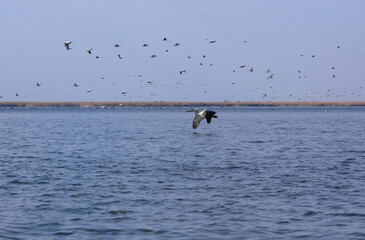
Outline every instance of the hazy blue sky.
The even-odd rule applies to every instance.
[[[341,101],[346,100],[365,101],[365,1],[361,0],[271,0],[229,0],[225,1],[211,0],[192,0],[176,1],[172,0],[96,1],[91,0],[55,1],[1,0],[0,5],[0,65],[0,94],[3,101],[136,101],[140,100],[191,101],[249,101],[314,100]],[[63,45],[64,41],[74,41],[68,52]],[[91,56],[86,52],[86,48],[94,48]],[[124,59],[118,59],[117,54],[122,54]],[[112,47],[117,43],[121,44],[120,48]],[[187,70],[183,75],[179,74],[180,70]],[[182,44],[177,47],[172,45],[177,42]],[[274,73],[273,79],[266,78]],[[148,47],[141,46],[148,42]],[[156,58],[149,57],[156,53]],[[81,86],[74,87],[74,82]],[[88,89],[94,90],[87,94]],[[270,68],[270,74],[265,72]],[[43,85],[37,87],[37,82]],[[215,43],[208,42],[216,39]],[[238,67],[246,64],[245,68]],[[123,90],[128,94],[122,95]]]

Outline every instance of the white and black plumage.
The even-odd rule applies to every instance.
[[[186,73],[186,70],[182,70],[178,73],[180,73],[181,76],[183,74],[181,73]]]
[[[120,59],[124,59],[123,58],[122,54],[118,54],[118,58]]]
[[[194,130],[195,129],[198,128],[198,127],[200,123],[204,118],[206,119],[208,124],[210,124],[212,118],[217,118],[219,117],[215,115],[216,113],[216,112],[205,109],[204,110],[199,112],[199,109],[197,108],[194,109],[186,111],[187,112],[193,112],[195,113],[195,117],[194,117],[192,126]]]
[[[120,47],[122,45],[118,44],[115,44],[114,47]]]
[[[146,43],[141,46],[146,47],[150,45]]]
[[[79,85],[80,84],[74,83],[74,87],[78,87]]]
[[[90,52],[94,49],[90,48],[85,50],[90,54],[92,53]]]
[[[70,49],[70,44],[74,42],[70,41],[66,41],[68,42],[64,42],[64,46],[66,47],[66,50],[70,50],[71,48]]]
[[[158,55],[154,54],[149,57],[151,58],[156,58],[157,56]]]
[[[36,85],[38,87],[42,86],[41,85],[41,84],[37,82]]]

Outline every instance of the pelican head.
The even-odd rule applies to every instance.
[[[195,108],[190,110],[184,111],[187,112],[192,112],[199,113],[199,108]]]

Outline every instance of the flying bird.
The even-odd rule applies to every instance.
[[[202,111],[200,113],[198,108],[194,108],[196,109],[189,110],[185,112],[194,112],[195,116],[193,120],[193,129],[199,128],[198,127],[200,123],[204,118],[206,119],[208,124],[210,124],[212,118],[217,118],[219,117],[215,115],[216,113],[216,112],[205,109]]]
[[[167,41],[167,38],[165,37],[164,36],[163,41]]]
[[[251,67],[250,72],[254,72],[254,69],[252,68]]]
[[[90,54],[91,54],[92,48],[90,48],[88,49],[85,50]]]
[[[150,45],[146,43],[141,46],[146,47]]]
[[[70,49],[70,44],[74,42],[70,41],[66,41],[68,42],[64,42],[64,46],[66,47],[66,50],[70,50],[71,48]]]
[[[154,54],[149,57],[151,58],[156,58],[157,56],[158,55]]]
[[[181,76],[183,74],[181,73],[186,73],[186,70],[182,70],[178,73],[180,73]]]
[[[79,85],[80,84],[74,83],[74,87],[78,87]]]
[[[41,84],[37,82],[36,85],[37,87],[41,86]]]
[[[90,90],[87,90],[85,91],[89,93],[93,91],[89,89]]]
[[[274,74],[272,74],[268,77],[266,78],[268,79],[273,79]]]
[[[216,41],[217,40],[214,40],[210,41],[210,43],[215,43]]]
[[[120,54],[118,54],[118,58],[121,59],[123,59],[123,56]]]
[[[180,46],[182,44],[178,43],[176,43],[172,46]]]
[[[120,47],[122,45],[118,44],[115,44],[114,47]]]

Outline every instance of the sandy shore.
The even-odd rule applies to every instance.
[[[173,102],[168,101],[146,102],[139,102],[134,102],[0,102],[0,107],[103,107],[101,106],[110,107],[148,107],[171,106],[234,106],[304,106],[302,107],[311,106],[365,106],[365,101],[326,102],[314,101],[278,102],[215,102]]]

